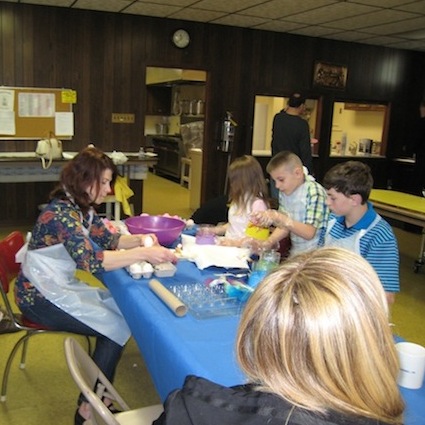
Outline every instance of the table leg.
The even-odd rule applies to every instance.
[[[133,190],[134,194],[132,198],[130,198],[130,202],[133,203],[134,207],[134,215],[140,215],[143,211],[143,180],[130,180],[130,188]]]
[[[415,262],[414,268],[414,272],[417,273],[419,272],[421,267],[425,264],[425,226],[422,230],[422,233],[421,246],[418,259]]]

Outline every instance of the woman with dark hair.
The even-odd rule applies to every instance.
[[[111,159],[96,147],[87,147],[65,165],[61,173],[59,185],[52,191],[49,203],[40,214],[33,229],[26,256],[15,286],[16,303],[26,317],[53,330],[62,331],[97,337],[93,360],[111,381],[124,346],[130,336],[130,332],[121,313],[107,290],[87,285],[74,276],[75,268],[100,277],[102,272],[122,268],[143,260],[156,264],[168,261],[176,261],[175,255],[169,250],[159,245],[154,235],[129,235],[111,234],[95,211],[94,206],[100,204],[111,190],[111,185],[117,174],[116,168]],[[80,396],[75,422],[82,423],[89,417],[89,404]],[[110,401],[105,399],[107,406]]]

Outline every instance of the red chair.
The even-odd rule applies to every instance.
[[[21,249],[25,242],[22,233],[18,231],[13,231],[2,240],[0,242],[0,255],[4,262],[6,266],[9,279],[10,280],[17,276],[20,269],[20,264],[15,261],[15,256],[17,252]]]
[[[51,330],[40,324],[31,321],[22,314],[13,312],[11,304],[7,295],[9,293],[11,280],[15,278],[20,268],[20,264],[15,262],[15,256],[24,244],[24,239],[22,234],[18,231],[14,231],[0,241],[0,278],[1,282],[0,289],[6,311],[10,324],[5,332],[9,333],[19,331],[24,331],[25,333],[15,344],[7,360],[3,375],[2,386],[0,400],[2,402],[6,401],[7,385],[12,362],[21,345],[23,346],[21,356],[20,369],[24,369],[29,338],[33,335],[50,332],[61,333],[61,331]],[[86,336],[88,343],[88,350],[91,354],[91,343],[89,337]]]

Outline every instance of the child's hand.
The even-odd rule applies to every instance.
[[[289,230],[293,227],[293,221],[289,215],[285,213],[279,212],[276,211],[278,215],[277,216],[274,222],[274,225],[277,227],[281,228],[285,228]]]
[[[273,223],[273,215],[272,217],[273,212],[277,212],[274,210],[268,210],[264,211],[259,211],[251,213],[249,218],[250,222],[256,226],[265,228],[270,227]]]
[[[281,228],[291,228],[293,224],[293,221],[288,214],[282,213],[275,210],[270,209],[262,212],[255,212],[250,215],[250,221],[254,224],[258,226],[265,227],[273,226]]]
[[[235,247],[241,247],[242,240],[240,239],[234,239],[223,237],[225,238],[219,238],[218,241],[218,245],[222,246]]]

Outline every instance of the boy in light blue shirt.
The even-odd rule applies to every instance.
[[[397,241],[390,225],[374,210],[372,205],[368,200],[373,184],[373,179],[369,166],[359,161],[348,161],[336,165],[327,172],[322,183],[327,192],[327,203],[332,211],[324,238],[320,241],[320,245],[329,246],[338,246],[356,252],[363,257],[372,265],[379,277],[386,292],[389,304],[395,301],[395,293],[400,291],[399,274],[399,254]]]

